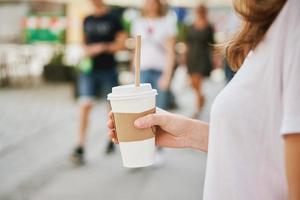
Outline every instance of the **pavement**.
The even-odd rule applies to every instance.
[[[89,132],[87,143],[87,164],[80,167],[72,165],[67,159],[76,142],[78,123],[78,109],[76,101],[72,98],[72,87],[67,84],[35,84],[37,85],[25,88],[12,88],[0,89],[0,200],[79,200],[83,199],[94,200],[104,199],[115,200],[154,200],[179,199],[198,200],[202,199],[206,160],[206,154],[198,151],[187,149],[164,149],[163,153],[164,163],[160,166],[155,166],[138,169],[129,169],[122,167],[120,154],[118,149],[113,155],[105,155],[104,151],[107,140],[106,116],[107,108],[105,101],[100,101],[91,112]],[[178,107],[174,112],[190,116],[193,112],[195,103],[193,93],[189,87],[184,73],[180,71],[175,75],[172,87]],[[208,79],[204,84],[204,92],[206,96],[206,105],[199,119],[208,121],[210,106],[214,98],[224,85],[224,81]]]

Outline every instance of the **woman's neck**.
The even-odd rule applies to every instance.
[[[162,17],[156,12],[148,12],[146,13],[145,13],[144,17],[147,18],[153,19]]]
[[[208,24],[209,24],[207,19],[199,18],[194,21],[194,26],[199,29],[202,29],[208,26]]]
[[[100,16],[104,15],[108,12],[108,8],[104,5],[103,6],[96,8],[94,14],[96,16]]]

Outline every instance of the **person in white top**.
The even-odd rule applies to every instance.
[[[227,44],[226,53],[229,63],[238,71],[232,80],[216,98],[212,107],[210,124],[162,111],[144,117],[137,120],[134,125],[138,128],[150,127],[155,125],[159,127],[156,137],[156,142],[158,146],[181,148],[188,147],[208,152],[207,164],[203,200],[300,200],[300,26],[299,22],[300,16],[300,0],[283,0],[261,1],[245,0],[243,4],[239,3],[235,5],[243,20],[240,32]],[[117,144],[113,121],[109,120],[110,135]]]
[[[164,6],[160,0],[146,0],[143,7],[142,12],[142,16],[138,18],[132,22],[131,34],[132,36],[141,35],[142,40],[141,47],[141,66],[140,64],[141,72],[141,82],[151,83],[152,87],[158,90],[157,105],[162,108],[166,109],[167,99],[167,95],[166,91],[168,90],[172,75],[174,65],[175,65],[175,51],[176,24],[166,16],[166,10]]]

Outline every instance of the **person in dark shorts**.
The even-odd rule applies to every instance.
[[[118,80],[116,68],[116,62],[114,58],[114,54],[115,52],[124,48],[124,44],[127,37],[122,27],[121,22],[116,15],[105,6],[102,0],[90,0],[94,6],[95,10],[93,14],[86,17],[83,24],[84,34],[84,46],[85,56],[90,59],[92,68],[88,71],[82,72],[79,78],[80,112],[79,135],[79,141],[71,156],[71,160],[76,163],[81,164],[84,162],[84,153],[85,139],[86,139],[89,115],[93,105],[93,100],[101,94],[101,97],[106,98],[107,94],[112,90],[110,89],[118,84]],[[114,146],[112,142],[108,142],[106,150],[106,154],[114,151]]]
[[[214,44],[213,29],[212,25],[209,22],[207,16],[207,8],[201,4],[200,6],[196,8],[196,14],[195,19],[193,25],[190,26],[187,31],[186,41],[187,47],[187,62],[188,72],[190,76],[193,89],[195,92],[197,100],[197,109],[194,115],[196,119],[204,105],[204,97],[202,93],[202,84],[203,78],[209,76],[212,69],[212,44]]]

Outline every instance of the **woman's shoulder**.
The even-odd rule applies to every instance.
[[[299,27],[300,11],[299,13],[300,5],[300,1],[298,0],[289,0],[291,1],[287,1],[277,17],[273,23],[270,27],[266,34],[266,38],[277,42],[279,40],[283,42],[289,42],[287,41],[292,40],[295,38],[299,37]]]

